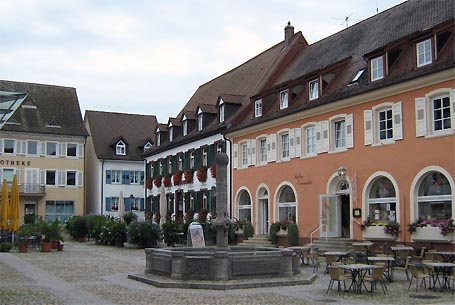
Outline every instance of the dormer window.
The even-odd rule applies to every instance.
[[[183,136],[186,136],[188,133],[188,122],[185,116],[184,116],[182,120],[182,130]]]
[[[286,90],[280,92],[280,109],[284,109],[288,108],[288,91]]]
[[[144,151],[151,148],[152,146],[153,145],[149,142],[147,142],[144,146],[144,148],[143,146]]]
[[[371,76],[371,81],[379,80],[384,78],[384,67],[383,56],[380,56],[372,59],[370,64]]]
[[[313,100],[318,98],[319,96],[319,79],[315,79],[309,82],[309,100]]]
[[[126,146],[124,142],[123,141],[119,141],[116,145],[116,155],[126,155]]]
[[[169,128],[169,142],[172,142],[173,138],[173,128],[171,125]]]
[[[203,125],[203,113],[199,113],[201,114],[198,114],[197,120],[198,126],[198,131],[202,131]]]
[[[159,129],[156,134],[156,139],[157,137],[156,142],[157,140],[157,146],[160,146],[161,142],[161,135]]]
[[[260,99],[255,101],[255,117],[261,117],[262,115],[262,99]]]
[[[432,62],[432,44],[431,39],[428,39],[423,41],[416,44],[417,63],[417,67],[425,66],[425,65],[433,63]]]
[[[225,104],[220,104],[219,109],[219,121],[220,123],[224,122],[225,118]]]

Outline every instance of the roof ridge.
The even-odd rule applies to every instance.
[[[95,113],[110,114],[127,115],[138,116],[155,117],[156,119],[156,115],[150,114],[143,114],[129,113],[121,112],[109,111],[91,110],[87,110],[84,112],[89,113]]]
[[[45,87],[54,87],[63,88],[72,89],[76,90],[76,88],[71,86],[58,85],[52,84],[47,84],[31,82],[17,81],[8,80],[4,80],[0,79],[0,82],[4,82],[20,84],[32,85],[36,86]]]

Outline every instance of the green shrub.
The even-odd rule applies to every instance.
[[[135,221],[137,221],[138,218],[136,214],[132,212],[126,212],[123,217],[124,220],[127,226],[132,222]]]
[[[243,224],[243,233],[244,239],[248,239],[248,238],[253,236],[254,234],[254,228],[250,222],[246,222],[248,223]]]
[[[76,239],[83,238],[84,238],[88,235],[89,231],[89,229],[86,216],[73,216],[72,219],[72,237]]]
[[[157,241],[159,238],[159,225],[155,224],[150,221],[134,221],[129,224],[127,228],[129,243],[135,244],[140,248],[151,247],[157,245]]]
[[[60,223],[57,219],[52,222],[47,222],[42,219],[39,219],[37,225],[37,230],[42,237],[42,241],[48,242],[62,240],[62,237],[60,233]]]
[[[100,236],[104,226],[109,222],[109,218],[107,216],[101,215],[89,215],[87,216],[86,216],[89,234],[91,238],[92,238],[97,242],[101,241],[100,240]]]
[[[8,252],[10,251],[12,247],[12,243],[10,242],[4,242],[0,243],[0,252]]]
[[[104,226],[102,227],[102,231],[100,235],[100,243],[106,245],[116,245],[121,246],[127,239],[127,229],[125,224],[118,219],[111,218],[107,218],[108,220]]]
[[[298,228],[297,224],[293,223],[292,223],[288,225],[287,232],[288,245],[291,246],[298,246],[299,244],[299,235]]]
[[[169,246],[173,246],[179,239],[179,228],[178,224],[172,221],[166,221],[162,226],[161,230],[164,242]]]
[[[280,229],[281,225],[279,222],[274,222],[276,223],[272,223],[272,225],[270,227],[269,234],[269,238],[272,243],[276,244],[277,240],[277,234]]]

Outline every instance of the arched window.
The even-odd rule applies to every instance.
[[[396,194],[395,189],[391,181],[386,177],[382,176],[375,179],[372,184],[369,194],[368,203],[368,215],[371,221],[381,224],[386,224],[392,222],[396,222]]]
[[[291,187],[287,186],[284,186],[281,190],[279,195],[278,210],[279,221],[291,221],[295,222],[296,220],[296,201],[294,192]]]
[[[241,221],[251,221],[251,199],[247,191],[243,190],[240,194],[239,199],[239,209],[238,213],[240,222]]]
[[[417,199],[418,203],[418,218],[421,219],[442,220],[446,220],[452,217],[452,213],[451,188],[448,179],[442,174],[438,172],[431,172],[426,175],[419,186]]]

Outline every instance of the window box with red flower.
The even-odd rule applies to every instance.
[[[196,173],[196,175],[199,181],[202,182],[206,182],[207,180],[207,167],[203,166],[204,167],[199,168]]]
[[[174,186],[180,185],[182,181],[181,182],[182,176],[182,172],[180,170],[176,170],[173,175],[172,178]]]
[[[191,169],[187,169],[186,171],[185,169],[183,176],[184,174],[184,183],[192,183],[193,181],[193,170]]]
[[[163,185],[166,187],[171,187],[171,179],[170,174],[169,176],[168,174],[164,176],[163,181]]]
[[[155,186],[159,188],[160,186],[161,188],[161,181],[162,183],[161,179],[162,179],[161,175],[156,175],[154,178],[153,183],[154,181]]]
[[[146,188],[148,189],[152,189],[153,185],[152,184],[152,179],[148,178],[146,180]]]
[[[210,167],[210,171],[212,178],[216,178],[216,165],[214,162]]]
[[[118,210],[118,206],[116,205],[115,205],[111,207],[112,210],[117,211]]]

